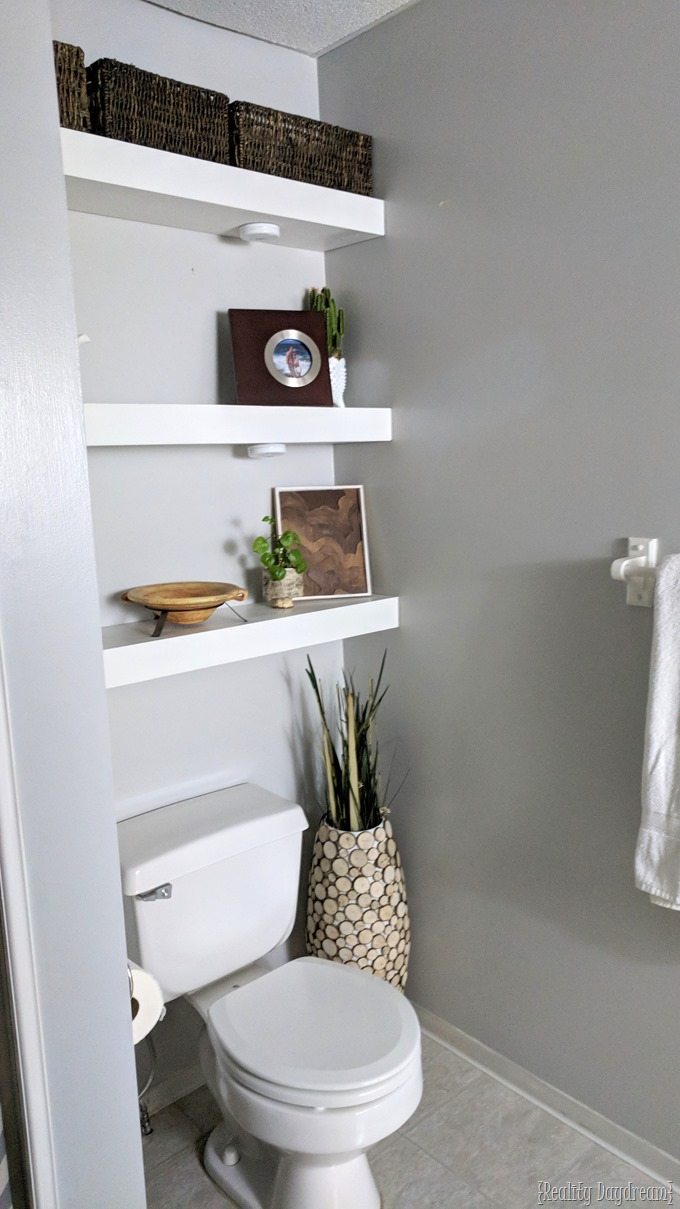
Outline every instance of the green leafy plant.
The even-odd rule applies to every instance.
[[[308,656],[306,672],[318,703],[322,727],[322,746],[327,816],[332,825],[341,830],[359,831],[376,827],[389,811],[382,792],[379,770],[379,750],[374,728],[376,715],[387,691],[382,685],[386,654],[382,658],[377,680],[369,680],[368,693],[365,698],[357,691],[352,675],[343,674],[343,681],[337,688],[338,721],[337,725],[338,739],[334,742],[320,683]]]
[[[345,333],[345,316],[343,308],[338,308],[329,288],[325,287],[320,290],[313,287],[308,290],[306,301],[306,309],[322,313],[325,319],[327,348],[329,356],[339,358],[343,357],[343,341]]]
[[[307,564],[299,547],[300,539],[296,533],[288,529],[277,535],[275,518],[266,514],[261,520],[270,526],[269,538],[262,536],[255,538],[252,544],[252,549],[259,557],[262,565],[274,581],[282,581],[287,570],[291,569],[302,575],[307,569]]]

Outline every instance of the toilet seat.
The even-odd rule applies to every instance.
[[[278,1103],[306,1109],[327,1109],[358,1108],[384,1098],[399,1090],[415,1076],[420,1077],[420,1057],[418,1052],[410,1064],[383,1082],[342,1090],[316,1090],[291,1087],[260,1078],[241,1068],[221,1050],[222,1070],[228,1073],[233,1083],[255,1093],[261,1097]]]
[[[344,965],[317,958],[301,958],[277,969],[215,1001],[208,1011],[208,1030],[224,1067],[237,1083],[273,1101],[311,1108],[345,1107],[365,1103],[387,1096],[413,1077],[414,1069],[420,1070],[420,1029],[414,1009],[398,991],[377,977]]]

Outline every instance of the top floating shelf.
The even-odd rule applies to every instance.
[[[281,225],[280,245],[319,251],[327,251],[378,237],[385,234],[384,205],[382,200],[205,161],[72,130],[61,129],[62,154],[69,208],[72,210],[231,237],[241,224],[252,221],[274,221]]]

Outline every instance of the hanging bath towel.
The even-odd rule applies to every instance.
[[[637,887],[650,895],[651,901],[660,906],[680,910],[680,555],[672,555],[659,568],[655,593],[655,607],[642,782],[642,816],[635,857],[635,877]]]
[[[2,1119],[0,1116],[0,1209],[12,1209],[12,1203],[11,1192],[9,1182],[9,1174],[4,1134],[2,1126]]]

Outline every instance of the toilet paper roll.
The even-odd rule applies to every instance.
[[[164,1016],[166,1011],[160,986],[152,975],[132,962],[128,960],[132,1022],[133,1041],[135,1045],[143,1039]]]

